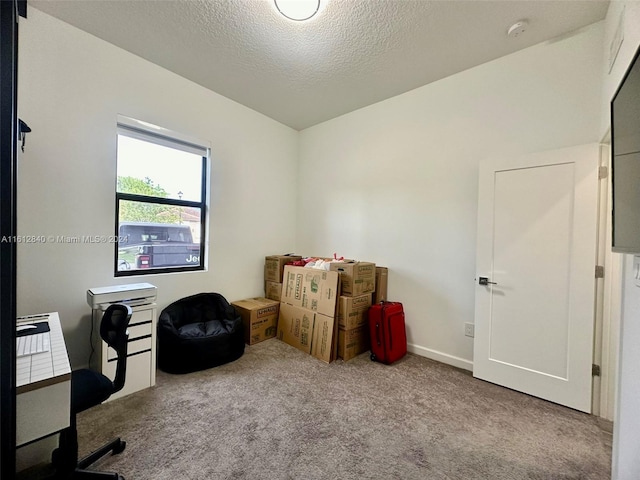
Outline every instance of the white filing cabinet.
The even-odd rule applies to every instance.
[[[123,389],[110,397],[109,401],[155,385],[156,379],[156,338],[157,310],[155,302],[139,304],[139,299],[133,304],[124,299],[121,303],[129,304],[132,310],[132,314],[128,328],[129,335],[128,344],[126,379]],[[116,352],[105,343],[100,337],[100,324],[104,312],[110,304],[101,304],[92,309],[92,319],[93,323],[92,338],[94,352],[91,363],[91,368],[100,371],[112,380],[115,378],[117,359]]]
[[[109,401],[155,385],[156,375],[156,303],[143,305],[131,306],[133,313],[130,320],[128,330],[129,334],[127,360],[126,381],[123,389],[111,396]],[[103,310],[93,310],[94,334],[96,341],[94,341],[95,359],[92,363],[92,368],[100,371],[112,380],[115,378],[117,356],[115,351],[99,338],[99,331]]]

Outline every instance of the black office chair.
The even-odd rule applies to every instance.
[[[71,413],[70,426],[61,432],[59,446],[53,453],[52,461],[57,473],[57,478],[84,479],[101,479],[124,480],[120,474],[85,470],[90,465],[108,453],[119,454],[125,449],[126,443],[119,438],[114,440],[82,459],[78,461],[78,446],[76,422],[76,415],[81,412],[101,403],[124,387],[126,371],[128,332],[127,328],[132,312],[129,306],[121,304],[113,304],[108,307],[103,316],[100,326],[100,334],[103,340],[117,352],[117,361],[115,378],[113,382],[107,377],[100,373],[87,369],[81,369],[72,372],[71,383]]]

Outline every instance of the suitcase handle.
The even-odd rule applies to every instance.
[[[380,335],[381,324],[384,318],[384,314],[385,308],[384,301],[381,301],[380,319],[379,322],[376,322],[376,329],[377,343],[379,347],[382,346],[382,343]],[[384,345],[383,348],[384,350]]]
[[[388,320],[388,332],[389,346],[389,350],[393,350],[392,332],[391,323],[391,317],[389,317]],[[389,304],[394,302],[390,302],[383,300],[382,299],[380,303],[381,305],[381,322],[384,317],[384,312],[386,308],[386,304]],[[380,341],[378,341],[378,345],[380,345]]]

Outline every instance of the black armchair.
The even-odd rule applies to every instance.
[[[165,308],[160,315],[157,328],[158,338],[158,367],[165,372],[179,374],[188,373],[221,365],[238,359],[243,355],[245,346],[242,318],[220,293],[200,293],[176,301]]]
[[[127,328],[132,312],[129,306],[121,304],[113,304],[108,307],[104,314],[100,324],[100,334],[103,340],[117,352],[117,362],[115,378],[113,382],[107,377],[100,373],[87,369],[81,369],[72,372],[71,383],[71,413],[70,426],[61,432],[59,446],[53,453],[53,462],[59,478],[84,479],[103,479],[124,480],[120,474],[85,470],[90,465],[108,453],[119,454],[125,449],[126,443],[119,438],[114,440],[82,459],[78,461],[78,446],[76,422],[76,415],[81,412],[101,403],[124,387],[126,371],[128,332]]]

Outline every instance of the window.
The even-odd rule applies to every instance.
[[[116,239],[115,276],[123,276],[197,270],[204,270],[205,246],[205,223],[206,215],[208,148],[181,135],[141,122],[119,116],[117,132]]]

